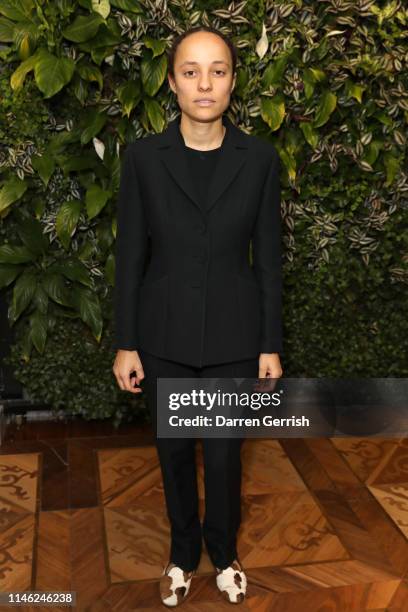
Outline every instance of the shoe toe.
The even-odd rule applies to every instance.
[[[189,591],[193,574],[190,572],[186,572],[177,566],[174,566],[166,572],[167,568],[164,569],[160,581],[160,590],[162,602],[166,605],[174,607],[181,603],[186,597]]]
[[[231,603],[241,603],[245,598],[247,583],[247,579],[244,571],[238,569],[234,566],[230,566],[223,570],[217,570],[216,582],[219,589],[223,596]]]

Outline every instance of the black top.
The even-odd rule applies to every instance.
[[[204,209],[208,191],[208,187],[219,157],[227,136],[228,128],[227,129],[221,146],[217,148],[205,151],[192,148],[185,145],[181,132],[179,132],[183,143],[193,181],[200,204]]]

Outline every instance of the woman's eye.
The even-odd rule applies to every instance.
[[[191,70],[190,71],[186,71],[184,74],[184,76],[189,75],[195,72],[196,71]],[[225,74],[225,71],[221,70],[217,70],[214,72],[218,73]]]

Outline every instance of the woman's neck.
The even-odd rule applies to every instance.
[[[210,123],[206,123],[195,121],[190,121],[187,117],[184,121],[182,116],[179,125],[179,129],[184,141],[185,145],[191,148],[204,151],[215,149],[221,146],[226,133],[226,126],[223,125],[222,120]]]

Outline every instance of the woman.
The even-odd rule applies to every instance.
[[[217,30],[204,26],[187,31],[175,40],[169,54],[168,78],[181,110],[181,116],[171,122],[162,134],[152,134],[127,146],[123,161],[119,196],[116,253],[115,311],[117,353],[113,369],[120,389],[139,394],[143,378],[155,430],[157,405],[156,384],[158,377],[280,377],[282,373],[279,354],[282,349],[281,314],[281,271],[279,157],[274,147],[267,141],[239,130],[223,113],[227,109],[236,78],[236,51],[230,40]],[[205,516],[202,528],[199,520],[194,439],[156,438],[171,533],[170,557],[161,577],[160,589],[163,603],[172,607],[185,599],[200,559],[202,535],[210,558],[216,569],[216,584],[228,601],[236,603],[244,600],[247,580],[236,551],[236,536],[240,523],[241,439],[202,438],[205,482]],[[249,244],[252,243],[253,269],[249,262]],[[151,241],[150,260],[148,256],[148,237]]]

